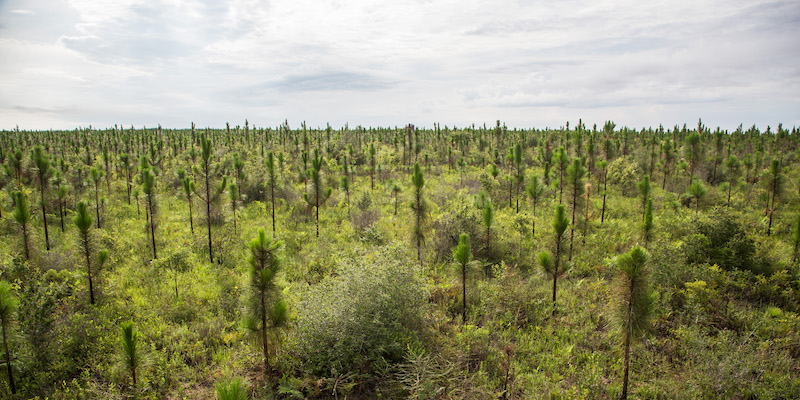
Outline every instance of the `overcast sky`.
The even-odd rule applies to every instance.
[[[498,118],[510,127],[556,127],[582,119],[589,126],[611,119],[621,126],[695,125],[700,117],[708,126],[734,130],[736,126],[800,126],[800,0],[763,2],[734,0],[654,1],[629,0],[523,1],[426,0],[366,1],[287,0],[277,1],[233,0],[0,0],[0,129],[70,129],[80,126],[108,127],[117,124],[173,127],[241,125],[248,119],[257,126],[276,126],[285,119],[295,128],[304,120],[311,126],[392,126],[413,123],[419,126],[493,124]]]

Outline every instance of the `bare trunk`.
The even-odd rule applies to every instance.
[[[44,196],[44,184],[40,176],[41,197],[42,215],[43,215],[44,227],[46,243],[46,248],[48,252],[50,250],[49,237],[47,219]]]
[[[262,342],[264,357],[264,375],[267,376],[269,369],[269,357],[268,348],[267,327],[266,314],[267,314],[265,297],[265,293],[262,289],[260,299],[261,304],[262,336]]]
[[[193,236],[194,233],[193,226],[193,222],[192,203],[190,195],[188,198],[189,208],[190,229]]]
[[[22,227],[23,231],[23,235],[24,247],[26,261],[30,259],[29,252],[28,234],[27,229],[27,224],[23,224]]]
[[[271,190],[271,212],[272,224],[273,238],[276,238],[276,234],[275,213],[275,205],[274,186],[274,182],[271,182],[270,188]]]
[[[209,168],[206,162],[205,174],[205,178],[206,196],[205,200],[207,208],[207,225],[208,241],[208,245],[210,261],[212,263],[214,262],[213,257],[212,241],[211,232],[211,223],[210,206],[211,200],[210,196],[209,179],[208,175],[209,173]]]
[[[97,224],[96,226],[99,230],[101,226],[99,211],[99,191],[98,184],[99,183],[95,182],[95,186],[96,208],[96,212]]]
[[[152,243],[153,249],[154,259],[157,259],[156,243],[155,238],[155,232],[154,234],[155,224],[152,203],[152,194],[148,194],[148,205],[150,216],[150,226]]]
[[[462,324],[465,324],[466,316],[466,265],[462,265],[462,304],[463,302],[462,309]]]
[[[12,394],[16,394],[16,389],[13,377],[11,363],[11,359],[7,341],[6,326],[4,323],[2,327],[3,342],[5,350],[6,356],[6,362],[10,388],[11,388]]]
[[[90,297],[90,304],[95,304],[95,300],[93,290],[93,282],[91,266],[90,258],[89,245],[89,239],[88,234],[83,236],[84,251],[86,260],[88,281],[89,281]]]

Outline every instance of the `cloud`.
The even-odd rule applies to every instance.
[[[798,125],[800,104],[800,2],[789,0],[755,3],[745,0],[707,0],[649,3],[636,0],[571,0],[566,2],[502,0],[491,2],[401,0],[385,3],[331,0],[260,1],[256,0],[122,0],[111,2],[88,0],[8,0],[0,6],[0,50],[7,61],[0,65],[0,128],[19,124],[30,128],[77,124],[101,126],[117,123],[154,126],[159,123],[183,126],[193,119],[202,125],[223,126],[225,121],[249,121],[274,126],[286,119],[322,126],[327,122],[390,126],[414,122],[422,127],[437,122],[461,125],[502,120],[512,126],[559,126],[569,119],[619,120],[618,124],[639,126],[691,122],[704,115],[730,129],[743,123]]]

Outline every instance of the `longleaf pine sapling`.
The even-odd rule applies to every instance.
[[[413,199],[411,206],[414,215],[415,221],[413,229],[413,238],[416,245],[418,263],[421,263],[421,246],[425,239],[422,225],[427,216],[427,205],[423,197],[423,188],[425,184],[424,176],[421,168],[418,163],[414,163],[411,180],[414,188]]]
[[[21,226],[23,240],[25,260],[30,259],[29,242],[29,232],[28,232],[31,215],[27,200],[26,194],[20,191],[13,191],[12,195],[15,205],[12,215],[15,221]]]
[[[36,169],[37,176],[40,186],[40,195],[46,246],[47,251],[50,251],[50,246],[48,229],[46,207],[45,197],[46,191],[49,185],[49,177],[51,173],[50,161],[48,156],[44,151],[41,146],[35,146],[31,157]]]
[[[260,339],[263,352],[263,364],[265,377],[270,370],[269,352],[268,329],[281,327],[285,324],[287,313],[286,303],[281,299],[279,287],[275,284],[275,278],[281,267],[281,261],[277,253],[282,243],[267,236],[263,229],[259,229],[258,236],[249,242],[250,256],[248,260],[250,267],[250,305],[247,323],[253,332],[260,332]]]
[[[93,283],[93,277],[91,265],[90,248],[89,234],[92,224],[92,220],[86,201],[81,201],[77,204],[76,215],[73,220],[75,225],[79,231],[79,239],[81,246],[83,249],[86,263],[88,283],[89,283],[90,304],[94,304],[95,302]]]
[[[467,273],[468,266],[471,260],[470,242],[469,235],[462,233],[459,238],[459,244],[454,248],[452,250],[454,260],[458,265],[460,269],[462,288],[462,324],[464,324],[466,320],[466,287]]]
[[[583,179],[586,173],[586,170],[581,160],[576,158],[572,162],[567,169],[567,178],[569,185],[569,194],[572,199],[570,233],[570,240],[569,253],[568,257],[570,261],[572,260],[574,239],[575,217],[578,208],[579,208],[585,188],[584,180]]]
[[[650,254],[644,249],[637,245],[632,250],[617,257],[615,263],[618,271],[613,290],[612,319],[622,343],[624,355],[623,383],[621,399],[627,400],[630,357],[630,348],[633,341],[639,336],[646,331],[650,324],[650,319],[656,299],[655,292],[651,291],[649,284],[649,271],[646,265]]]
[[[535,175],[531,177],[526,188],[528,195],[531,199],[533,203],[532,218],[532,235],[535,235],[536,217],[536,208],[537,204],[542,197],[544,193],[545,189],[545,185],[541,183],[538,176]]]
[[[125,366],[132,378],[132,385],[135,389],[137,385],[137,371],[140,363],[140,359],[138,341],[138,334],[134,329],[133,323],[129,321],[122,324],[121,329],[121,337],[122,359]]]
[[[538,254],[537,259],[539,266],[553,279],[552,292],[553,310],[552,312],[555,316],[556,308],[557,278],[566,271],[565,265],[562,261],[562,257],[565,250],[565,239],[564,234],[569,223],[563,204],[558,204],[555,213],[552,225],[555,233],[553,250],[552,255],[547,251],[543,251]]]
[[[313,156],[311,160],[311,168],[306,170],[306,174],[311,180],[311,195],[307,192],[303,193],[303,198],[310,207],[314,208],[315,213],[316,237],[319,237],[319,209],[328,199],[332,193],[332,188],[323,189],[323,181],[321,171],[324,163],[324,159],[319,153],[318,149],[314,149]]]

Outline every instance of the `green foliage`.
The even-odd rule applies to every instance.
[[[608,166],[607,173],[608,183],[619,187],[623,195],[630,197],[635,195],[637,189],[636,187],[637,177],[641,176],[641,171],[639,166],[636,162],[624,157],[612,161]]]
[[[80,233],[85,236],[88,235],[88,232],[92,225],[93,220],[88,210],[88,204],[84,201],[80,201],[77,205],[76,210],[76,214],[73,220],[74,224],[78,228]]]
[[[696,206],[695,210],[697,214],[698,210],[699,212],[699,208],[700,200],[707,194],[707,190],[700,180],[694,179],[688,189],[688,193],[690,196],[695,198]]]
[[[650,325],[650,320],[657,297],[655,293],[651,291],[649,280],[649,270],[647,265],[650,255],[645,249],[639,246],[635,246],[630,251],[619,256],[613,262],[618,272],[614,287],[615,294],[613,306],[612,319],[616,328],[620,333],[620,338],[626,341],[625,337],[634,338],[647,330]]]
[[[123,363],[130,374],[132,379],[132,383],[134,387],[137,385],[137,369],[139,368],[141,360],[140,357],[138,334],[134,329],[133,323],[130,321],[122,324],[121,329],[122,334],[121,339],[122,359]]]
[[[643,232],[645,247],[650,240],[653,226],[653,209],[652,198],[647,200],[647,204],[645,208],[644,221],[642,225],[643,227]]]
[[[557,237],[557,242],[561,238],[569,225],[569,221],[566,215],[564,206],[559,204],[556,208],[555,215],[553,220],[552,225]]]
[[[4,346],[6,368],[8,373],[9,385],[13,394],[17,394],[13,376],[11,363],[12,359],[9,348],[9,333],[12,321],[14,319],[19,303],[10,284],[4,281],[0,281],[0,328],[2,332],[3,348]]]
[[[453,250],[453,257],[456,262],[463,267],[464,267],[470,262],[471,258],[469,235],[465,234],[461,234],[459,238],[459,244]]]
[[[245,387],[241,378],[237,377],[235,378],[221,381],[215,384],[216,400],[247,400],[247,392]]]
[[[687,262],[691,264],[698,263],[707,263],[713,265],[717,265],[726,270],[747,270],[757,273],[763,273],[763,266],[755,260],[756,251],[755,242],[747,233],[741,223],[737,221],[731,213],[716,209],[709,218],[702,219],[696,223],[695,236],[690,237],[684,244],[683,249],[687,257]]]
[[[260,339],[264,360],[264,373],[267,374],[270,366],[267,329],[281,327],[286,321],[287,307],[280,297],[280,291],[275,282],[276,275],[281,270],[281,261],[277,254],[283,242],[268,237],[263,229],[259,229],[257,237],[251,240],[249,244],[250,254],[248,261],[250,265],[250,275],[249,312],[246,323],[253,332],[260,332]]]
[[[27,225],[31,219],[31,215],[27,200],[27,196],[23,192],[19,191],[12,192],[12,197],[15,204],[15,207],[12,213],[14,220],[19,224],[23,226]]]
[[[403,361],[408,346],[417,343],[425,314],[426,295],[419,277],[412,266],[405,263],[404,251],[397,246],[378,248],[375,252],[341,260],[338,266],[336,275],[327,276],[324,280],[301,293],[297,311],[296,329],[297,339],[293,343],[293,350],[302,361],[305,369],[312,373],[328,377],[340,374],[386,371],[389,366]]]

